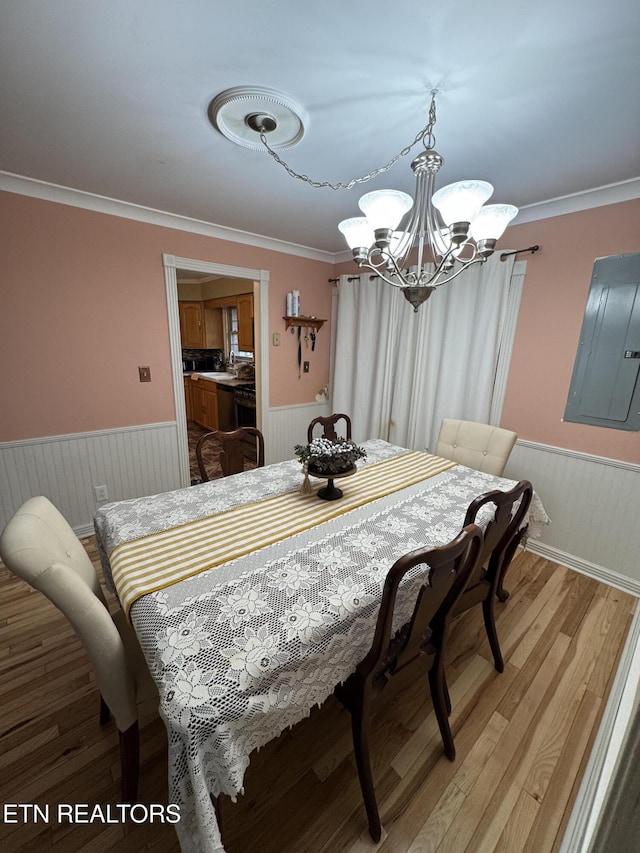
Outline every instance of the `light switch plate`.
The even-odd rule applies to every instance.
[[[280,333],[274,332],[272,338],[272,340],[273,346],[279,346],[280,344]]]
[[[139,372],[139,376],[140,382],[151,382],[150,367],[146,366],[147,367],[138,367]]]

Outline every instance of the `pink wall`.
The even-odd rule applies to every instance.
[[[527,269],[501,425],[516,431],[521,438],[550,445],[631,462],[640,463],[640,435],[633,432],[562,422],[595,258],[640,251],[640,199],[511,227],[501,242],[516,248],[537,244],[541,247],[537,254],[519,256],[527,259]]]
[[[2,413],[0,420],[0,442],[174,420],[174,411],[162,253],[196,259],[270,271],[269,333],[284,332],[283,316],[287,291],[298,288],[305,312],[329,318],[332,265],[8,193],[0,193],[0,228],[5,245],[0,314]],[[319,334],[315,352],[304,354],[311,363],[311,372],[298,380],[295,336],[281,334],[281,347],[270,346],[270,405],[275,406],[312,401],[318,389],[329,380],[329,334],[326,326]],[[139,383],[137,366],[151,366],[152,383]]]
[[[354,263],[333,265],[6,193],[0,193],[0,225],[6,246],[0,312],[2,414],[0,418],[0,441],[5,441],[165,421],[174,419],[162,253],[270,271],[269,332],[270,406],[309,402],[328,380],[330,324],[319,330],[316,351],[304,350],[312,371],[298,379],[296,336],[284,332],[283,316],[287,290],[300,289],[303,312],[327,319],[330,315],[330,278],[342,272],[357,272]],[[640,200],[627,202],[511,227],[501,242],[514,248],[539,243],[541,252],[527,257],[528,266],[501,424],[517,431],[523,439],[632,462],[640,462],[639,434],[561,422],[595,257],[639,251]],[[151,365],[152,383],[138,383],[137,365]],[[272,332],[281,332],[281,346],[271,346]]]

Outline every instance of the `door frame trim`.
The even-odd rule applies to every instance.
[[[188,438],[184,392],[176,269],[200,272],[204,275],[217,275],[230,278],[246,279],[253,282],[256,378],[256,416],[258,428],[264,432],[263,417],[269,398],[268,329],[268,296],[269,270],[245,268],[195,259],[179,257],[164,253],[163,258],[168,320],[170,349],[176,422],[177,447],[180,479],[182,488],[190,485]]]

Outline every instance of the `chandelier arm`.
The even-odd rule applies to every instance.
[[[380,278],[386,283],[397,288],[403,288],[416,286],[415,284],[411,284],[401,280],[395,280],[386,274],[381,267],[377,267],[372,263],[368,261],[363,261],[360,265],[359,263],[360,268],[365,267],[372,271],[376,276]]]
[[[415,274],[409,271],[405,274],[394,257],[382,249],[376,247],[369,251],[368,255],[359,264],[360,266],[364,264],[366,265],[386,282],[398,287],[413,286],[417,286],[417,278]],[[379,255],[380,259],[379,263],[375,262],[374,257]],[[396,276],[399,281],[395,281],[389,276]]]
[[[404,287],[413,287],[418,286],[419,280],[418,276],[409,269],[405,272],[399,264],[394,256],[383,252],[382,256],[386,261],[386,268],[388,272],[391,268],[393,271],[392,275],[396,276],[400,283],[397,283],[393,286]],[[388,281],[386,277],[384,281]]]
[[[426,223],[430,249],[432,254],[434,263],[438,265],[438,258],[444,261],[450,257],[453,246],[450,246],[449,250],[443,255],[436,243],[436,234],[442,235],[447,229],[438,211],[432,203],[433,187],[433,180],[427,196],[426,209]],[[443,242],[445,238],[441,236]]]
[[[397,258],[398,266],[402,268],[409,265],[409,259],[416,240],[418,238],[420,226],[420,214],[416,205],[411,213],[411,217],[406,227],[405,232],[408,236],[406,239],[406,246],[402,255]]]
[[[436,273],[435,277],[430,279],[430,286],[439,287],[452,281],[459,275],[471,266],[479,263],[482,264],[487,259],[478,255],[464,264],[454,273],[441,281],[438,281],[438,276]]]

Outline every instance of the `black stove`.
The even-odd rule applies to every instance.
[[[234,387],[234,399],[236,403],[236,406],[241,406],[255,409],[256,405],[256,395],[255,384],[240,385]]]

